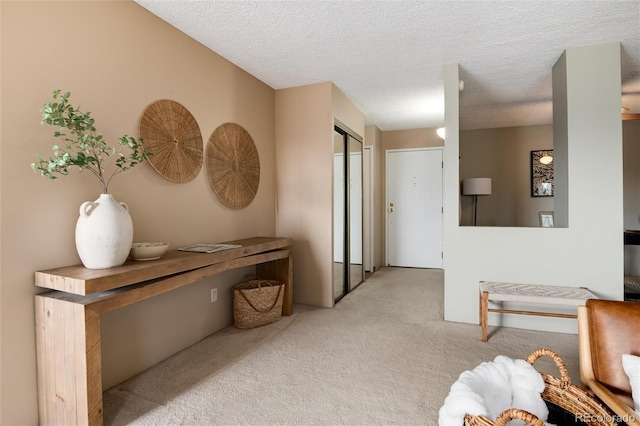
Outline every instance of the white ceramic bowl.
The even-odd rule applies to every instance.
[[[168,250],[169,244],[162,242],[142,242],[138,243],[133,243],[131,249],[131,255],[134,260],[151,260],[158,259]]]

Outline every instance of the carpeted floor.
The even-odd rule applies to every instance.
[[[547,347],[559,353],[567,364],[572,380],[578,384],[577,335],[502,328],[492,332],[489,342],[481,343],[479,325],[443,322],[443,272],[439,270],[399,268],[382,268],[332,309],[295,305],[293,315],[268,326],[250,330],[239,330],[229,327],[104,393],[105,424],[184,425],[436,425],[440,406],[459,374],[501,354],[516,358],[525,358],[537,348]],[[555,366],[547,359],[541,359],[536,364],[537,369],[558,376]]]

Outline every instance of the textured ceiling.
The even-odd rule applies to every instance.
[[[280,1],[250,0],[243,1],[135,0],[139,4],[275,89],[331,81],[365,113],[366,123],[376,125],[382,130],[391,130],[442,126],[444,119],[443,65],[459,63],[461,78],[465,83],[461,98],[461,128],[470,129],[551,123],[551,68],[566,48],[620,41],[622,48],[622,105],[640,114],[640,0],[555,0],[551,1],[515,0],[486,1],[438,0],[409,1],[405,0]]]

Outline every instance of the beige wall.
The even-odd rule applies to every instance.
[[[436,128],[420,128],[416,129],[412,129],[388,131],[383,131],[381,137],[383,149],[384,151],[392,149],[404,149],[430,147],[440,147],[444,145],[443,140],[439,138],[436,132]]]
[[[483,226],[539,226],[538,211],[553,210],[554,197],[531,197],[530,182],[530,154],[531,150],[553,149],[553,125],[540,125],[491,129],[460,131],[460,181],[469,177],[492,177],[492,195],[478,197],[477,224]],[[473,197],[461,196],[461,225],[473,225]]]
[[[332,111],[334,118],[350,128],[349,129],[362,138],[365,136],[365,131],[364,114],[333,84],[331,84],[332,106]],[[333,132],[333,126],[331,130]]]
[[[314,85],[284,89],[276,91],[276,148],[278,161],[277,170],[277,205],[276,232],[294,238],[294,302],[329,307],[333,305],[331,281],[332,247],[332,199],[333,136],[332,83],[322,83]]]
[[[492,129],[470,130],[460,132],[460,180],[469,177],[479,176],[492,178],[492,195],[478,198],[478,224],[485,226],[522,226],[539,227],[537,211],[554,210],[554,197],[530,197],[530,150],[553,149],[553,125],[540,125]],[[640,229],[640,160],[640,121],[623,121],[624,173],[624,207],[625,229]],[[461,225],[472,225],[473,197],[461,197],[462,213]]]
[[[624,223],[625,229],[640,230],[640,120],[634,120],[632,121],[623,121],[624,161]]]
[[[631,230],[640,230],[640,120],[623,122],[624,154],[624,228]],[[640,276],[640,246],[625,246],[624,250],[625,256],[625,275]]]
[[[331,83],[321,83],[312,85],[276,90],[276,146],[278,162],[277,173],[277,206],[276,229],[278,234],[293,237],[295,241],[294,254],[295,258],[294,277],[294,302],[329,307],[333,306],[333,253],[332,232],[333,208],[333,159],[334,139],[333,134],[334,120],[338,120],[362,137],[364,133],[364,115]]]
[[[384,183],[382,144],[382,133],[380,129],[373,125],[367,125],[365,128],[365,146],[371,147],[372,163],[372,173],[373,179],[371,183],[373,190],[373,198],[372,202],[373,208],[371,216],[373,223],[373,252],[372,265],[376,271],[383,266],[383,238],[385,230],[384,218],[385,217],[383,191]]]
[[[146,163],[113,179],[109,191],[130,207],[136,241],[165,240],[174,248],[194,242],[212,242],[275,233],[275,91],[130,1],[110,2],[4,2],[0,3],[1,21],[1,102],[2,108],[0,142],[1,314],[1,424],[37,424],[37,411],[33,295],[38,291],[33,284],[33,271],[78,263],[74,245],[74,229],[80,203],[98,197],[100,188],[90,174],[75,172],[54,182],[34,174],[28,166],[37,153],[46,154],[53,144],[52,128],[40,126],[40,108],[55,88],[71,91],[73,102],[92,112],[98,128],[111,143],[124,133],[137,135],[140,115],[148,103],[164,98],[175,100],[189,109],[199,123],[205,144],[216,127],[230,120],[243,126],[253,137],[261,160],[261,178],[257,196],[249,207],[236,211],[224,207],[211,190],[204,171],[186,185],[168,182]],[[244,271],[223,274],[103,317],[104,383],[114,384],[231,323],[231,286],[241,279]],[[211,287],[218,287],[218,303],[208,303]]]

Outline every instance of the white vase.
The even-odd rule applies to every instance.
[[[92,202],[84,202],[80,207],[79,211],[80,215],[77,222],[75,235],[77,252],[84,266],[90,269],[103,269],[120,266],[125,262],[130,252],[133,239],[133,226],[127,205],[114,199],[111,194],[101,194],[99,198]]]

